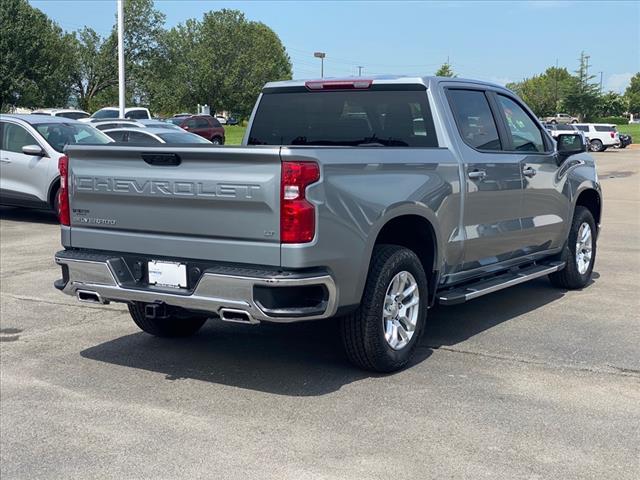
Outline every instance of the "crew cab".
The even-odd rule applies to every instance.
[[[578,133],[560,134],[555,142],[529,109],[513,92],[494,84],[470,80],[433,77],[347,78],[267,83],[258,99],[241,146],[70,146],[60,164],[62,183],[60,211],[63,250],[54,255],[63,272],[55,287],[83,302],[125,302],[136,325],[149,334],[172,337],[194,334],[210,318],[243,323],[320,321],[339,316],[341,333],[348,359],[362,368],[380,372],[395,371],[407,365],[417,346],[432,305],[454,305],[546,275],[559,288],[581,289],[590,284],[602,211],[602,194],[594,163]]]

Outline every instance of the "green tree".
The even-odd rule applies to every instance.
[[[610,91],[600,96],[598,110],[598,116],[621,116],[626,110],[625,100],[623,96],[613,91]]]
[[[581,53],[578,70],[576,70],[576,82],[574,87],[569,90],[564,100],[566,107],[572,114],[576,114],[581,121],[594,116],[598,109],[600,92],[598,83],[592,82],[596,75],[589,75],[589,56],[582,52]]]
[[[535,75],[520,82],[512,83],[507,84],[507,87],[515,92],[522,98],[538,117],[550,116],[562,110],[563,106],[563,101],[567,94],[575,85],[575,80],[565,68],[550,67],[543,73],[539,75]]]
[[[440,66],[440,67],[435,73],[436,76],[445,77],[456,77],[452,68],[448,61],[444,63]]]
[[[113,97],[118,78],[117,65],[117,51],[116,38],[112,35],[105,40],[91,28],[85,27],[75,33],[74,49],[75,59],[72,80],[72,89],[80,108],[91,111],[100,108],[105,96]]]
[[[42,12],[34,8],[25,0],[1,0],[0,5],[0,111],[5,111],[11,106],[32,107],[50,107],[66,105],[69,99],[73,61],[72,50],[67,47],[73,40],[72,36],[66,34]]]
[[[631,79],[630,84],[625,91],[624,97],[626,105],[627,112],[636,115],[640,115],[640,72],[634,75]]]
[[[240,11],[224,10],[206,13],[200,21],[192,19],[175,27],[162,35],[158,50],[150,70],[155,81],[150,85],[149,96],[153,111],[167,113],[183,110],[193,110],[197,104],[208,104],[212,110],[229,110],[241,116],[248,116],[262,87],[267,81],[291,79],[291,63],[283,45],[276,34],[267,26],[259,22],[248,21]]]

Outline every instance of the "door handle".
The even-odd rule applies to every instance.
[[[468,177],[473,180],[481,180],[485,178],[487,174],[486,175],[486,171],[477,169],[472,171],[468,172]]]
[[[0,158],[0,163],[5,164],[10,164],[11,162],[12,161],[8,158],[2,158],[1,160]]]
[[[532,177],[536,175],[537,173],[537,172],[534,168],[530,167],[527,167],[523,169],[523,175],[527,177]]]

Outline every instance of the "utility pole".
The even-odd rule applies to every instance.
[[[599,72],[600,76],[600,84],[599,88],[600,94],[602,94],[603,84],[603,71],[601,71]]]
[[[125,80],[124,57],[124,44],[123,40],[124,32],[124,0],[117,0],[118,39],[118,65],[119,97],[119,118],[125,118]]]
[[[362,71],[364,68],[363,66],[359,66],[357,67],[358,69],[358,76],[361,76],[362,72]]]
[[[323,68],[324,58],[326,57],[326,53],[324,52],[314,52],[314,57],[316,58],[320,58],[321,60],[321,78],[323,78],[324,77],[324,73]]]
[[[554,74],[554,80],[555,100],[555,105],[554,105],[556,112],[559,108],[558,103],[558,59],[556,59],[556,62]]]

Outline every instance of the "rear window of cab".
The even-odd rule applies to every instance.
[[[400,147],[437,147],[438,144],[425,90],[391,90],[387,89],[308,91],[302,87],[294,91],[264,93],[257,110],[249,137],[249,145],[335,146]]]

